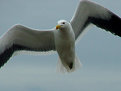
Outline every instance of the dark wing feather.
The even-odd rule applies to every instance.
[[[113,13],[111,12],[110,11],[111,17],[108,19],[103,19],[94,17],[90,17],[88,18],[88,22],[95,24],[96,26],[111,32],[112,33],[121,37],[121,18]]]

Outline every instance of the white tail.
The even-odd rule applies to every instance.
[[[62,73],[68,73],[73,72],[81,67],[82,65],[80,62],[80,61],[76,55],[74,62],[73,60],[73,66],[71,70],[68,66],[69,65],[63,65],[61,59],[59,58],[57,65],[57,72]]]

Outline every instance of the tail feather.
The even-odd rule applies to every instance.
[[[73,64],[72,62],[69,66],[67,65],[63,65],[61,59],[59,58],[57,65],[57,72],[62,73],[68,73],[73,72],[81,67],[82,65],[80,62],[80,61],[76,55],[74,62],[73,60]]]

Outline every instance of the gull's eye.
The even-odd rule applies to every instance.
[[[62,22],[62,24],[65,24],[65,22]]]

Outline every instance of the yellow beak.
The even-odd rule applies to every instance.
[[[58,25],[57,24],[56,29],[58,29],[62,26]]]

